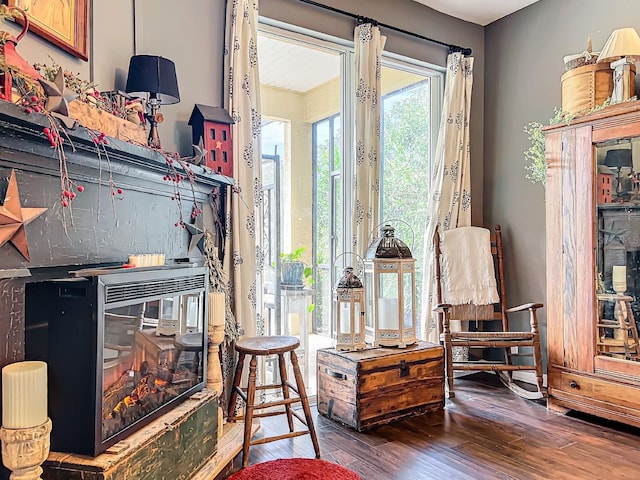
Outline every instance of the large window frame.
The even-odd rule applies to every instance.
[[[339,176],[342,180],[342,196],[341,203],[343,210],[341,230],[343,235],[331,246],[333,260],[343,252],[351,252],[352,224],[349,212],[353,212],[353,201],[350,181],[343,181],[353,177],[355,162],[355,91],[351,86],[355,84],[355,56],[353,42],[316,32],[260,16],[259,32],[306,44],[312,47],[331,50],[341,55],[341,98],[339,115],[342,132],[341,141],[342,161]],[[430,128],[430,155],[429,170],[425,180],[430,183],[432,179],[433,160],[438,134],[444,94],[444,82],[445,68],[389,52],[383,52],[382,66],[429,77],[430,99],[429,122]],[[384,196],[382,192],[380,199],[380,212],[384,211]],[[314,235],[314,259],[317,248],[316,241],[317,235]],[[381,179],[385,177],[383,163],[381,162]],[[331,271],[334,278],[336,270],[340,271],[341,265]],[[422,235],[423,231],[415,231],[414,235]],[[348,261],[347,256],[343,256],[342,261]],[[337,279],[332,278],[332,284]]]

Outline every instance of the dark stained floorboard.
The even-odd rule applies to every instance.
[[[482,373],[456,380],[456,398],[447,401],[445,411],[412,418],[359,433],[321,416],[313,409],[322,456],[326,460],[343,465],[358,473],[365,480],[423,480],[458,479],[463,480],[502,479],[563,480],[640,479],[640,430],[596,419],[565,416],[547,410],[543,403],[524,400],[505,388],[490,374]],[[309,435],[250,447],[250,465],[278,458],[301,457],[315,457]],[[263,418],[257,437],[285,433],[287,429],[285,416]],[[237,457],[233,471],[241,465]]]

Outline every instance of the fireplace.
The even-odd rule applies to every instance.
[[[207,268],[178,264],[161,267],[125,268],[102,268],[75,271],[72,278],[27,283],[26,289],[26,309],[25,358],[32,360],[42,360],[48,363],[49,389],[49,411],[54,427],[51,439],[51,448],[56,451],[96,456],[189,396],[204,387],[206,357],[206,316]]]

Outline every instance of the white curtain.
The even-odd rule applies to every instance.
[[[353,201],[354,209],[352,229],[353,233],[352,244],[352,251],[364,257],[372,231],[379,224],[380,170],[380,104],[381,82],[381,57],[386,38],[380,35],[379,28],[368,22],[355,27],[354,37],[356,69],[356,109],[355,113],[356,149],[356,163],[353,181]]]
[[[470,157],[469,124],[473,75],[473,57],[463,57],[461,53],[457,52],[448,55],[443,109],[436,148],[431,186],[431,195],[424,241],[422,300],[422,332],[427,340],[438,344],[438,337],[436,317],[433,313],[434,282],[435,280],[433,260],[433,236],[437,225],[440,231],[461,226],[471,226]]]
[[[242,325],[246,337],[262,333],[263,317],[262,278],[264,258],[259,244],[262,238],[263,204],[260,141],[261,128],[260,95],[257,48],[258,0],[234,0],[227,2],[227,16],[228,28],[225,52],[227,69],[229,73],[228,90],[228,109],[235,122],[232,127],[234,187],[233,188],[231,216],[232,271],[230,277],[233,286],[234,310],[237,321]]]

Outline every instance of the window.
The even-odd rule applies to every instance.
[[[258,48],[261,86],[263,173],[265,192],[265,238],[263,249],[269,266],[273,296],[266,324],[270,334],[281,334],[285,327],[294,335],[304,330],[309,332],[309,338],[301,340],[309,366],[306,384],[312,395],[315,387],[315,349],[331,345],[335,334],[334,320],[331,315],[333,288],[342,270],[343,263],[352,261],[344,252],[351,252],[351,182],[355,155],[354,140],[354,52],[350,43],[309,32],[294,31],[263,24],[259,29]],[[382,191],[381,220],[402,220],[403,224],[394,225],[400,238],[406,241],[421,267],[422,239],[427,206],[430,163],[440,111],[442,75],[423,64],[389,54],[383,58],[382,85],[382,120],[381,169]],[[279,253],[294,251],[303,246],[302,261],[313,269],[313,284],[306,287],[312,292],[310,310],[296,318],[282,318],[282,297],[278,284]],[[308,329],[295,328],[294,323],[309,317]]]

